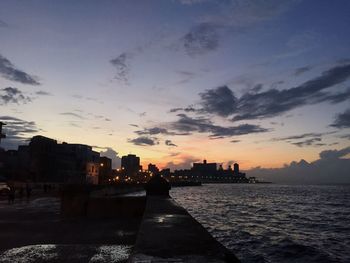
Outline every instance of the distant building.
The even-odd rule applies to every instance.
[[[122,156],[121,164],[121,168],[124,172],[125,175],[129,177],[133,177],[137,175],[137,174],[142,168],[140,165],[140,158],[135,155],[131,154],[126,155],[128,156]]]
[[[112,161],[110,158],[106,157],[100,157],[99,177],[99,183],[108,183],[108,180],[112,179]]]
[[[234,163],[234,170],[233,171],[235,175],[238,175],[239,173],[239,164],[238,163]]]
[[[79,144],[70,144],[66,143],[58,144],[56,140],[41,136],[34,136],[28,146],[19,146],[17,151],[6,151],[5,169],[8,178],[15,180],[30,180],[36,182],[74,183],[90,183],[97,184],[99,175],[100,157],[98,152],[93,151],[91,146]]]
[[[158,167],[154,164],[151,164],[151,162],[148,166],[148,171],[154,174],[158,173],[159,171]]]
[[[192,172],[193,170],[194,175],[201,177],[211,177],[215,176],[217,169],[217,163],[207,163],[206,159],[205,161],[204,159],[203,163],[193,163]]]

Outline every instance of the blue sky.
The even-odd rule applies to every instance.
[[[205,158],[226,164],[237,160],[245,170],[258,166],[274,168],[302,159],[312,162],[318,159],[320,151],[339,150],[349,147],[350,49],[350,2],[345,0],[332,1],[222,0],[162,0],[150,1],[0,1],[0,119],[8,123],[7,128],[8,138],[1,143],[4,148],[13,148],[35,134],[40,134],[63,141],[94,145],[96,150],[118,152],[119,156],[131,152],[140,155],[144,163],[153,162],[174,168],[187,167],[194,161]]]

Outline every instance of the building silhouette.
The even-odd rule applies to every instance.
[[[142,168],[140,165],[140,158],[135,155],[131,154],[126,155],[128,156],[122,156],[121,164],[121,168],[126,176],[129,177],[135,177]]]

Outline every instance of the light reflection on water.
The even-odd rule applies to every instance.
[[[93,263],[116,262],[125,262],[130,254],[131,246],[117,245],[93,245],[71,244],[69,245],[45,244],[39,245],[31,245],[10,249],[0,253],[0,263],[20,263],[24,262],[28,263],[55,262],[86,262]]]
[[[172,188],[170,195],[186,208],[188,212],[208,229],[210,233],[231,250],[244,262],[350,262],[350,186],[298,186],[246,184],[218,184],[199,187]]]

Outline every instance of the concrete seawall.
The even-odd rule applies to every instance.
[[[145,210],[134,248],[132,254],[129,259],[129,263],[152,262],[239,262],[239,260],[227,249],[210,235],[204,227],[199,223],[183,208],[171,198],[158,196],[147,197]]]
[[[207,230],[198,222],[182,207],[178,204],[169,196],[109,196],[92,194],[89,190],[83,187],[75,187],[69,186],[62,191],[61,204],[61,215],[65,218],[73,218],[82,217],[101,220],[110,219],[118,219],[123,218],[129,220],[137,218],[142,222],[137,232],[136,241],[130,256],[128,262],[133,263],[170,262],[238,262],[240,261],[226,248],[209,234]]]

